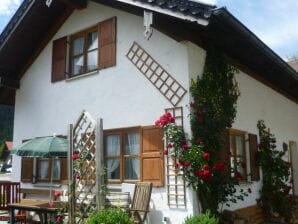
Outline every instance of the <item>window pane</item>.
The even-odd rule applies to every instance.
[[[79,38],[73,40],[73,56],[78,55],[83,53],[84,45],[84,39],[83,37],[79,37]]]
[[[140,162],[139,158],[126,158],[125,161],[125,179],[128,180],[138,180],[140,175]]]
[[[108,179],[120,179],[120,166],[119,159],[108,159],[107,162],[107,173]]]
[[[53,163],[53,180],[60,180],[61,170],[61,161],[59,160],[54,160]]]
[[[88,33],[88,51],[93,50],[98,48],[98,34],[95,30],[95,32]]]
[[[98,52],[99,51],[95,50],[91,52],[88,52],[87,57],[87,71],[91,71],[97,69],[98,65],[97,67],[98,61]]]
[[[242,176],[245,176],[246,164],[245,162],[244,162],[242,157],[238,157],[237,160],[237,171],[241,173]]]
[[[49,160],[39,160],[38,163],[38,179],[42,180],[43,179],[49,179]]]
[[[79,57],[73,58],[72,65],[72,75],[75,75],[83,73],[83,66],[84,60],[83,56],[81,56]]]
[[[140,134],[138,133],[129,133],[125,134],[125,154],[128,155],[138,155],[140,151]]]
[[[112,156],[119,156],[120,154],[120,135],[109,135],[111,136],[107,136],[106,141],[106,155],[107,157]]]
[[[243,137],[241,136],[236,136],[236,152],[238,156],[243,156],[244,152],[243,145]]]

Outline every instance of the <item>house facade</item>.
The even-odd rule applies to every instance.
[[[237,104],[237,115],[230,132],[231,150],[237,149],[237,154],[243,161],[242,172],[246,175],[240,187],[244,189],[251,188],[252,192],[245,200],[232,205],[231,210],[255,204],[261,184],[261,173],[257,170],[259,177],[250,175],[255,168],[252,159],[251,147],[247,139],[250,134],[259,134],[256,125],[258,120],[263,119],[277,139],[277,147],[281,149],[284,142],[291,148],[285,159],[297,165],[298,160],[298,118],[298,74],[269,49],[259,50],[258,46],[264,44],[246,30],[239,32],[238,27],[246,28],[224,9],[217,9],[217,14],[214,6],[205,5],[188,1],[185,6],[189,12],[181,10],[182,6],[177,4],[172,10],[168,1],[160,7],[156,2],[138,1],[73,1],[52,1],[49,5],[47,0],[38,2],[25,0],[13,19],[22,12],[24,17],[14,29],[6,32],[12,32],[11,36],[2,34],[0,57],[10,56],[19,50],[9,43],[30,26],[25,17],[33,16],[37,9],[54,17],[54,12],[62,15],[59,21],[47,21],[47,32],[37,31],[36,35],[44,37],[33,43],[34,33],[24,34],[24,41],[29,41],[32,45],[23,45],[26,50],[21,50],[18,66],[10,71],[8,67],[14,67],[13,62],[5,62],[3,71],[7,71],[1,91],[2,103],[9,103],[6,96],[12,99],[15,106],[14,135],[13,143],[18,146],[22,141],[36,137],[57,134],[68,135],[69,124],[74,123],[84,109],[95,118],[103,118],[105,160],[108,178],[108,186],[114,189],[121,188],[121,183],[132,183],[136,181],[150,181],[154,183],[148,223],[161,223],[164,218],[170,223],[182,223],[184,218],[199,211],[199,207],[193,192],[179,176],[178,181],[182,188],[175,188],[174,199],[170,187],[174,186],[168,170],[171,166],[163,154],[164,147],[161,130],[154,126],[155,120],[166,111],[170,111],[183,125],[185,132],[191,135],[189,116],[189,105],[191,98],[189,90],[191,81],[203,73],[207,45],[215,46],[227,55],[231,63],[239,69],[235,76],[241,94]],[[65,162],[63,158],[51,161],[42,159],[28,160],[13,156],[13,181],[22,181],[22,186],[28,188],[46,188],[49,184],[49,167],[54,166],[59,167],[55,177],[56,187],[66,187],[67,179]],[[294,180],[293,193],[298,195],[298,167],[293,167]],[[238,23],[222,28],[228,20],[228,15]],[[145,161],[145,150],[154,151],[154,155]],[[222,25],[217,20],[220,15],[223,20]],[[248,39],[241,40],[242,35]]]

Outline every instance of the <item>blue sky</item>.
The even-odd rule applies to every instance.
[[[206,2],[211,4],[215,4],[219,7],[226,6],[229,11],[239,20],[262,40],[266,44],[285,60],[293,56],[298,56],[298,0],[283,0],[285,1],[277,0],[192,0],[197,1]],[[2,31],[15,11],[22,1],[23,0],[0,0],[0,32]],[[44,1],[46,0],[39,0]]]

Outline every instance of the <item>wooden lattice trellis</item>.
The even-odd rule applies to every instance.
[[[160,92],[173,106],[176,106],[187,92],[185,88],[179,83],[151,56],[139,45],[135,41],[127,53],[127,57],[139,70]]]
[[[174,166],[180,162],[178,160],[174,158],[174,160],[168,155],[166,160],[167,166],[167,174],[166,172],[167,182],[166,184],[167,188],[167,196],[168,206],[173,207],[185,207],[186,205],[186,185],[185,180],[183,177],[183,170]],[[164,111],[171,113],[175,119],[175,123],[179,126],[183,127],[183,108],[181,107],[177,107],[173,108],[168,108]]]
[[[96,121],[90,116],[88,112],[84,111],[79,118],[75,125],[70,125],[70,140],[69,171],[69,181],[70,185],[69,188],[70,192],[69,203],[69,223],[77,223],[75,224],[85,223],[91,212],[101,207],[101,201],[100,187],[103,183],[103,178],[101,174],[102,160],[102,120]]]

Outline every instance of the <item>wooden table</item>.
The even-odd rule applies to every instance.
[[[50,207],[49,205],[49,201],[43,200],[38,200],[24,199],[20,201],[22,202],[9,204],[10,212],[10,224],[14,224],[15,219],[14,214],[15,216],[15,210],[30,211],[36,211],[38,214],[42,215],[43,221],[42,223],[48,223],[47,220],[47,215],[50,214],[55,214],[58,212],[59,208],[62,208],[64,204],[63,202],[54,202],[54,207]]]

